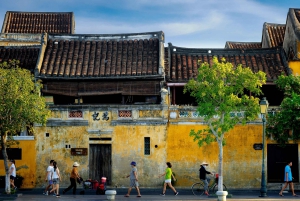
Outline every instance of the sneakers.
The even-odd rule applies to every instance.
[[[177,196],[178,194],[178,192],[174,193],[174,196]]]
[[[15,190],[18,188],[15,186],[14,189]]]
[[[49,195],[48,192],[48,191],[42,193],[45,195]]]
[[[165,193],[162,193],[159,195],[164,196],[165,196]]]
[[[60,197],[59,193],[57,196],[56,194],[56,197]]]
[[[53,192],[53,196],[56,196],[55,192],[54,194]]]

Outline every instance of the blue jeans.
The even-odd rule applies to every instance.
[[[206,178],[205,180],[201,179],[200,179],[204,184],[204,190],[207,191],[208,191],[208,185],[210,182],[210,178]]]

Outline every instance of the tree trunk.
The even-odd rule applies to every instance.
[[[218,184],[218,191],[223,191],[223,147],[222,140],[218,140],[219,152],[219,167],[218,171],[219,175]]]
[[[10,180],[9,171],[8,162],[8,158],[6,150],[6,143],[7,137],[7,133],[1,133],[1,149],[3,157],[4,164],[6,176],[5,183],[5,192],[8,194],[10,194],[11,191],[10,186]]]

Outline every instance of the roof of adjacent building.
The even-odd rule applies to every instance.
[[[100,79],[137,78],[146,77],[150,78],[159,77],[164,77],[159,72],[160,57],[159,55],[163,45],[164,36],[163,32],[149,32],[145,33],[123,34],[82,35],[49,35],[42,65],[39,76],[45,78],[61,78],[65,79],[80,78]]]
[[[295,15],[298,20],[299,24],[300,22],[300,9],[294,9]]]
[[[228,49],[257,49],[262,47],[262,46],[261,42],[237,42],[227,41],[225,45],[225,48]]]
[[[229,62],[236,66],[240,64],[244,67],[248,67],[252,69],[253,72],[257,72],[260,70],[266,73],[267,81],[272,81],[282,74],[287,75],[292,73],[289,68],[282,48],[254,49],[247,49],[243,50],[239,49],[204,49],[188,48],[176,47],[169,43],[169,50],[170,54],[169,61],[169,71],[167,75],[167,82],[186,82],[190,79],[196,78],[198,74],[198,61],[202,62],[206,62],[212,65],[212,60],[215,55],[218,59],[225,58]]]
[[[6,46],[7,47],[0,46],[0,63],[11,60],[15,59],[20,61],[19,67],[24,68],[30,70],[33,74],[36,67],[39,56],[40,48],[40,46],[24,46],[26,47],[14,46],[16,47],[8,46],[10,47]]]
[[[2,33],[45,33],[43,32],[50,33],[65,34],[70,34],[74,33],[75,27],[74,15],[73,12],[25,12],[7,11],[5,17],[2,28]]]
[[[265,22],[263,26],[262,41],[262,48],[270,48],[274,47],[283,46],[283,44],[285,32],[286,25],[285,24],[281,24],[267,23]]]

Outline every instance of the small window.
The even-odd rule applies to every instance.
[[[145,137],[144,140],[144,154],[146,155],[150,155],[150,137]]]
[[[11,159],[18,160],[22,160],[22,149],[18,148],[6,148],[7,155],[9,160]],[[0,160],[3,160],[3,156],[1,152],[0,156]]]

